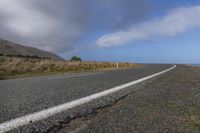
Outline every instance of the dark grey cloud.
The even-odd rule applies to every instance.
[[[98,15],[93,15],[97,17],[95,19],[103,22],[110,28],[118,30],[118,29],[125,28],[129,26],[133,23],[138,22],[148,14],[152,7],[150,2],[147,0],[103,0],[99,2],[94,2],[93,6],[94,5],[98,5],[99,8],[104,9],[99,12],[94,12],[96,13],[100,16],[103,16],[101,17],[96,16]]]
[[[71,50],[76,47],[80,42],[83,37],[91,31],[95,31],[101,28],[113,30],[117,30],[128,27],[134,22],[136,22],[141,19],[144,15],[148,13],[150,9],[150,4],[145,0],[81,0],[22,0],[18,1],[14,0],[0,0],[0,37],[23,44],[28,46],[32,46],[46,50],[58,53],[67,52]]]

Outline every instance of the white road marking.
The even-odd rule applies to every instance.
[[[80,74],[70,75],[62,76],[47,78],[51,80],[56,79],[61,79],[75,77],[88,76],[99,74],[102,74],[104,72],[100,72],[96,73],[88,73]]]
[[[30,122],[35,122],[52,116],[56,114],[58,114],[68,110],[86,103],[90,102],[94,100],[113,93],[131,86],[144,81],[152,78],[167,72],[177,67],[176,66],[175,64],[174,66],[170,68],[155,74],[139,79],[122,85],[97,93],[79,99],[66,103],[53,107],[37,112],[30,114],[17,118],[11,120],[0,124],[0,133],[6,132],[19,127],[22,126],[30,124]]]

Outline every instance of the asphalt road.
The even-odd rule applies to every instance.
[[[73,120],[70,124],[65,124],[59,133],[73,132],[71,133],[199,133],[200,131],[200,79],[200,70],[194,70],[188,66],[179,66],[174,70],[169,72],[162,77],[158,78],[135,91],[116,103],[111,106],[101,109],[97,110],[95,114],[87,117],[83,117],[78,119]]]
[[[35,112],[71,101],[105,90],[109,89],[113,87],[127,83],[150,75],[164,70],[173,66],[171,65],[145,65],[144,67],[131,69],[110,71],[93,73],[70,74],[64,75],[49,76],[29,78],[20,79],[6,80],[0,81],[0,123],[1,123]]]

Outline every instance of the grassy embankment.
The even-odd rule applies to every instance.
[[[111,69],[115,69],[116,67],[116,63],[112,62],[78,62],[62,61],[58,61],[46,59],[41,59],[25,58],[11,57],[7,57],[1,56],[0,59],[0,79],[6,79],[24,77],[34,76],[43,75],[53,74],[71,72],[77,72],[90,71]],[[119,68],[123,68],[138,67],[142,65],[127,63],[119,63]]]

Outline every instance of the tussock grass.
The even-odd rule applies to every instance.
[[[42,75],[59,73],[72,72],[89,71],[93,70],[108,69],[116,68],[116,63],[112,62],[78,62],[62,61],[58,61],[46,59],[32,59],[28,58],[8,57],[0,57],[0,79],[14,78],[19,77],[24,77],[36,75]],[[138,67],[142,65],[127,63],[119,63],[119,67],[122,68]]]
[[[200,66],[192,66],[192,69],[195,70],[200,70]]]

